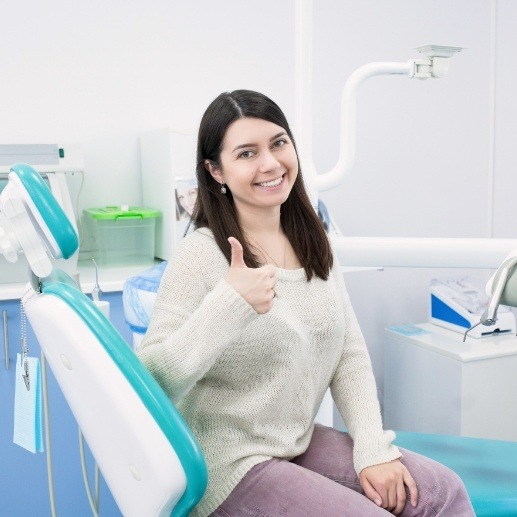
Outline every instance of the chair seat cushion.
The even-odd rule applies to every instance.
[[[517,442],[513,442],[445,435],[437,435],[407,432],[399,431],[397,435],[396,444],[401,447],[431,458],[447,466],[456,472],[464,482],[469,494],[476,513],[477,517],[517,517]]]

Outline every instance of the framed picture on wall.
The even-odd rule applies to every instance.
[[[197,180],[191,177],[175,177],[175,211],[176,215],[175,228],[175,245],[177,246],[184,236],[186,231],[193,231],[193,224],[189,226],[196,200],[197,200],[198,190]]]

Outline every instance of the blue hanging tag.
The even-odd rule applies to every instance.
[[[33,453],[39,452],[43,452],[42,417],[41,376],[40,359],[17,354],[15,381],[14,425],[13,442]]]

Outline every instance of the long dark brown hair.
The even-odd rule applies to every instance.
[[[220,186],[205,167],[205,161],[210,160],[217,167],[221,167],[220,156],[222,150],[224,137],[230,124],[241,118],[257,118],[271,122],[285,130],[296,149],[296,145],[285,116],[277,104],[263,94],[248,90],[237,90],[230,93],[221,93],[209,106],[202,117],[198,134],[196,171],[199,189],[192,220],[197,228],[207,227],[211,230],[220,249],[230,264],[231,258],[231,248],[227,240],[229,236],[235,237],[243,246],[244,260],[248,267],[259,267],[259,261],[252,252],[239,223],[231,192],[227,186],[226,194],[222,194]],[[324,228],[313,207],[307,194],[299,165],[298,175],[288,198],[282,205],[280,219],[282,228],[290,243],[309,280],[315,275],[323,280],[327,279],[333,263],[331,247]]]

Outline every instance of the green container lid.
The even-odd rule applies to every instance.
[[[115,220],[123,218],[126,219],[142,219],[155,218],[159,217],[160,213],[158,210],[141,207],[130,207],[126,210],[122,210],[120,206],[110,206],[102,208],[97,208],[85,209],[84,213],[89,215],[92,219],[99,220]]]

